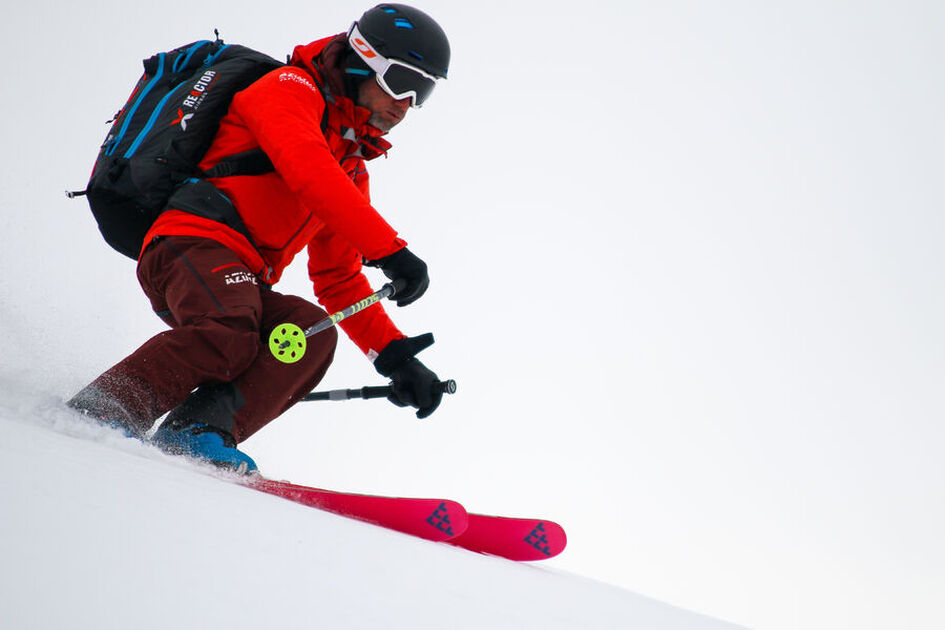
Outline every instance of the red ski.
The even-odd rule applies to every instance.
[[[468,527],[463,533],[445,542],[481,553],[497,556],[517,561],[532,561],[548,559],[561,553],[568,542],[564,529],[555,522],[544,520],[491,516],[469,513],[468,518]]]
[[[255,475],[239,482],[249,487],[305,505],[374,524],[432,541],[444,541],[455,537],[465,531],[467,524],[467,514],[462,505],[454,501],[439,499],[389,497],[338,492],[293,484],[288,482],[271,480]]]
[[[392,497],[339,492],[272,480],[254,475],[236,480],[242,485],[308,506],[367,522],[432,541],[444,542],[473,551],[517,561],[543,560],[560,554],[566,546],[566,536],[562,526],[546,520],[468,514],[459,502],[443,499]]]

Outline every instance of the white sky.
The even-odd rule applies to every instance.
[[[371,164],[374,203],[431,267],[432,287],[420,303],[391,313],[409,335],[433,330],[438,343],[420,357],[443,377],[457,378],[461,390],[425,423],[383,401],[301,404],[245,445],[267,474],[331,488],[456,498],[474,511],[545,516],[566,525],[570,549],[550,565],[594,577],[693,610],[757,628],[934,628],[945,626],[945,462],[945,335],[943,181],[945,5],[937,2],[474,2],[431,0],[418,5],[440,21],[454,44],[450,77],[426,107],[391,133],[392,157]],[[64,398],[162,328],[135,284],[133,265],[101,242],[84,201],[67,201],[61,190],[83,187],[109,119],[139,76],[141,57],[213,34],[281,56],[294,46],[344,29],[371,3],[183,3],[112,2],[4,4],[0,43],[5,60],[0,122],[5,150],[0,178],[4,273],[0,277],[3,370]],[[381,381],[346,339],[324,387],[350,387]],[[279,289],[309,296],[302,256]]]

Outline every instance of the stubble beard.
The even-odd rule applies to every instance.
[[[373,112],[368,121],[368,123],[381,131],[385,133],[389,132],[398,122],[390,122],[389,119],[374,113]]]

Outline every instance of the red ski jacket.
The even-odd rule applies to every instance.
[[[200,168],[208,170],[223,158],[261,147],[276,168],[274,173],[252,176],[234,176],[210,180],[233,202],[253,242],[219,222],[174,209],[163,212],[145,238],[145,246],[158,235],[185,235],[212,238],[233,250],[266,283],[275,284],[294,256],[307,246],[309,258],[308,269],[317,299],[328,312],[335,312],[371,294],[370,284],[362,273],[362,259],[375,260],[401,250],[406,244],[370,204],[368,175],[364,162],[384,154],[391,146],[368,121],[371,113],[342,95],[339,79],[320,64],[321,52],[337,54],[343,40],[335,36],[295,48],[290,65],[272,71],[236,95]],[[392,340],[403,337],[379,303],[339,323],[351,339],[371,358]]]

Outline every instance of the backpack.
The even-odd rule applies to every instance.
[[[241,45],[225,45],[219,38],[214,41],[204,40],[159,53],[143,61],[144,73],[125,104],[113,118],[110,130],[100,149],[86,191],[67,193],[71,197],[86,195],[100,231],[108,244],[122,254],[137,260],[144,237],[175,191],[187,182],[192,183],[198,178],[261,174],[274,171],[272,164],[260,148],[226,158],[209,172],[200,171],[198,165],[213,140],[234,95],[267,73],[284,65],[269,56]],[[241,224],[233,208],[230,219],[223,222]]]

